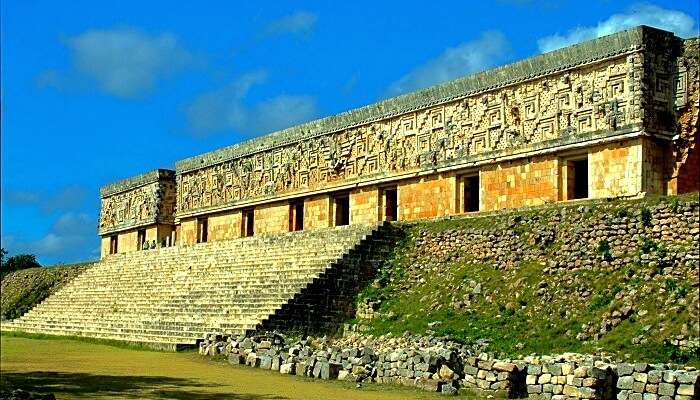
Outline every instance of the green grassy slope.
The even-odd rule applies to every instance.
[[[661,265],[641,261],[650,253],[662,253],[669,244],[676,249],[698,245],[697,238],[694,243],[655,243],[641,238],[628,262],[612,265],[604,260],[610,257],[606,248],[596,248],[589,258],[597,260],[592,266],[572,269],[548,268],[549,260],[562,255],[562,244],[558,237],[546,244],[540,257],[520,257],[512,266],[482,258],[476,259],[468,252],[454,251],[437,255],[435,248],[427,248],[422,238],[448,233],[454,235],[500,229],[499,220],[514,219],[509,215],[450,219],[402,225],[407,234],[392,257],[379,273],[378,278],[359,295],[358,302],[380,301],[377,319],[359,321],[370,334],[424,333],[428,330],[467,343],[488,343],[487,350],[513,357],[536,353],[589,352],[603,351],[614,354],[623,360],[674,361],[700,365],[700,354],[695,346],[674,347],[673,340],[698,340],[698,262]],[[643,209],[654,206],[654,199],[607,205],[603,214],[597,214],[596,205],[591,206],[589,218],[604,220],[613,216],[644,215]],[[525,223],[512,228],[525,246],[533,246],[534,227]],[[673,205],[698,200],[696,195],[673,200]],[[536,218],[537,210],[519,213]],[[539,225],[546,224],[546,215],[541,217]],[[565,230],[565,218],[557,224]]]
[[[13,319],[19,317],[68,282],[88,268],[93,263],[82,263],[44,268],[32,268],[13,272],[3,276],[0,282],[0,319]]]

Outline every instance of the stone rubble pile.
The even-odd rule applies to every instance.
[[[616,387],[619,391],[617,400],[669,400],[673,399],[684,400],[697,399],[700,392],[700,381],[698,377],[698,371],[694,371],[670,369],[667,365],[629,364],[622,364],[617,366],[617,372],[618,378]]]
[[[199,344],[199,353],[206,356],[225,356],[229,363],[277,371],[283,374],[297,375],[317,378],[405,385],[443,394],[456,394],[464,389],[502,395],[508,398],[525,398],[555,400],[573,399],[626,400],[696,400],[700,394],[699,370],[672,364],[615,363],[607,357],[569,353],[557,356],[527,357],[521,360],[497,359],[476,349],[441,338],[429,336],[405,335],[401,337],[381,336],[377,338],[355,334],[335,339],[308,337],[293,341],[275,331],[248,337],[225,337],[213,334]]]

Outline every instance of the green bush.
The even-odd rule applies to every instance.
[[[640,239],[640,247],[639,247],[642,253],[647,254],[648,254],[657,249],[657,245],[654,241],[654,240],[648,237],[644,236],[643,235]]]
[[[611,251],[609,243],[607,240],[603,239],[603,240],[599,242],[598,248],[597,250],[598,254],[602,256],[603,259],[607,261],[612,261],[613,257]]]
[[[651,227],[652,223],[652,216],[651,212],[648,207],[646,207],[646,206],[642,208],[640,218],[643,226],[646,227]]]
[[[24,269],[42,267],[36,260],[35,255],[25,254],[20,254],[10,257],[6,260],[5,258],[8,253],[5,249],[0,249],[0,276],[3,276],[11,272],[22,270]]]

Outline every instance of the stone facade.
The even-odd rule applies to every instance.
[[[648,194],[672,194],[698,190],[697,168],[698,72],[697,39],[681,40],[670,33],[642,26],[353,110],[279,131],[262,137],[176,162],[176,205],[169,217],[178,227],[177,242],[190,245],[205,237],[211,240],[249,235],[247,221],[253,220],[252,234],[272,234],[293,230],[303,220],[303,230],[352,223],[368,224],[387,219],[407,220],[458,214],[466,211],[489,210],[527,206],[580,198],[630,197]],[[465,207],[467,192],[464,177],[477,176],[471,185],[479,186],[467,195],[479,199],[470,207]],[[109,222],[100,234],[131,227]],[[396,190],[395,200],[387,200],[386,189]],[[103,215],[110,215],[109,204],[103,200]],[[193,221],[203,218],[213,219],[205,225]],[[252,210],[253,218],[246,218],[245,210]],[[211,232],[196,234],[203,226]],[[338,198],[348,196],[347,205]]]
[[[102,237],[101,250],[102,257],[108,254],[127,252],[138,250],[146,243],[160,245],[166,243],[171,244],[171,233],[174,229],[174,217],[176,197],[175,172],[170,170],[159,169],[141,175],[114,183],[101,189],[101,206],[99,222],[99,233]]]

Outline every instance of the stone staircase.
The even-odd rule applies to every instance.
[[[370,226],[353,225],[341,227],[237,239],[108,256],[18,319],[2,322],[1,330],[78,336],[134,342],[172,349],[193,345],[212,332],[227,334],[242,334],[264,326],[292,327],[308,323],[308,315],[328,326],[336,317],[349,315],[347,291],[368,280],[394,239],[393,228],[388,225]],[[338,299],[329,301],[334,295],[328,289],[337,290]]]

